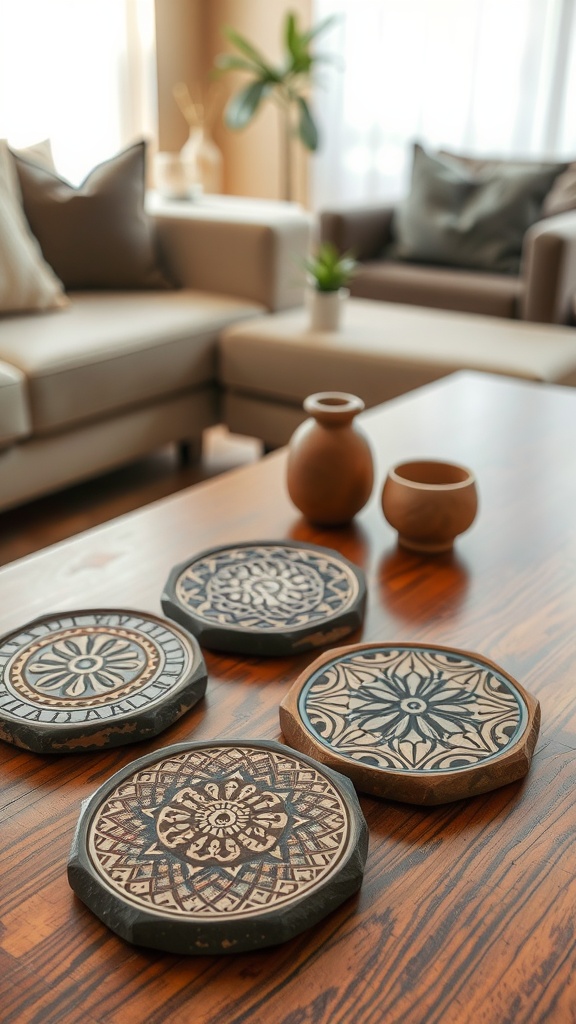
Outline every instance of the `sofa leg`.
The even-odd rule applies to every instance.
[[[178,442],[178,450],[180,465],[187,466],[200,462],[202,455],[202,437],[198,437]]]

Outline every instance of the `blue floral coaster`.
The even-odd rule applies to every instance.
[[[301,674],[280,707],[280,721],[285,738],[293,745],[348,775],[360,790],[414,803],[439,803],[484,792],[521,777],[527,772],[539,729],[539,705],[515,680],[493,663],[470,652],[429,645],[411,644],[352,645],[321,656]]]

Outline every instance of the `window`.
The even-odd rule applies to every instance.
[[[94,166],[137,138],[156,136],[156,95],[154,9],[153,0],[0,0],[0,135],[16,146],[25,146],[49,137],[58,171],[77,184]]]
[[[324,50],[341,54],[341,68],[326,70],[314,96],[323,142],[313,170],[315,205],[324,207],[335,202],[395,198],[404,191],[411,160],[411,142],[417,139],[433,148],[443,147],[485,156],[514,156],[576,159],[576,0],[353,0],[314,0],[314,21],[336,12],[341,18],[326,40]]]

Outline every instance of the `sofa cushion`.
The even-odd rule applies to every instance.
[[[351,294],[358,297],[400,303],[517,319],[524,284],[519,277],[507,274],[478,273],[470,270],[422,265],[384,260],[374,260],[360,264],[350,284]]]
[[[66,300],[61,283],[43,257],[38,243],[31,233],[20,206],[12,159],[5,140],[0,140],[0,313],[50,309],[64,305]]]
[[[144,208],[146,143],[139,142],[99,165],[89,174],[80,187],[76,188],[47,168],[15,154],[25,214],[48,262],[68,289],[102,289],[163,288],[171,286],[159,266],[152,223]]]
[[[261,313],[264,307],[243,300],[184,290],[167,292],[127,292],[75,293],[67,309],[58,316],[14,317],[0,324],[0,357],[26,374],[33,430],[37,434],[57,431],[74,424],[145,404],[151,400],[179,393],[215,380],[216,374],[216,342],[220,329],[239,319]]]
[[[524,234],[540,215],[543,201],[558,176],[566,167],[565,163],[546,163],[500,162],[476,172],[450,158],[431,155],[415,144],[410,193],[398,206],[394,219],[393,230],[395,241],[390,254],[393,258],[462,267],[499,273],[518,273]]]

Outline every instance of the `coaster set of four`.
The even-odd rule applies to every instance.
[[[327,649],[299,676],[279,708],[282,732],[293,749],[271,741],[218,741],[180,744],[155,751],[114,774],[82,807],[68,866],[70,886],[94,913],[122,938],[137,944],[179,953],[241,952],[285,941],[321,920],[361,886],[367,851],[367,828],[354,790],[411,803],[436,804],[482,793],[522,777],[528,771],[539,728],[539,704],[497,665],[464,651],[430,645],[374,643]],[[161,602],[170,621],[135,611],[105,609],[48,615],[4,637],[0,644],[0,737],[28,750],[55,753],[88,751],[134,742],[159,734],[202,698],[208,677],[201,647],[258,656],[294,654],[335,643],[362,625],[367,594],[363,573],[335,551],[304,543],[266,542],[223,547],[204,553],[172,569]]]

